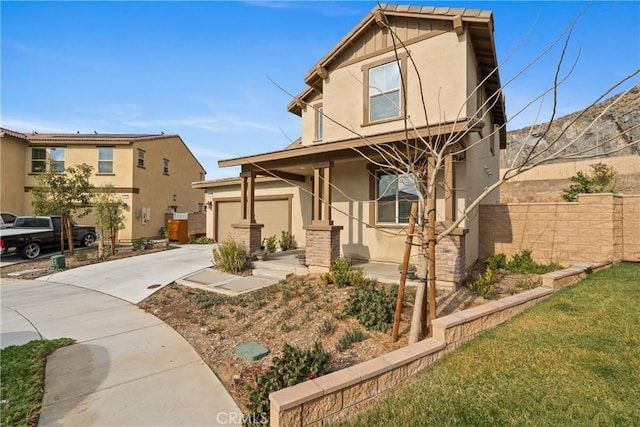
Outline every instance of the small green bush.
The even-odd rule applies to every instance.
[[[288,251],[291,247],[291,238],[290,234],[286,231],[281,231],[281,236],[279,242],[280,249],[283,251]]]
[[[269,420],[270,405],[269,394],[276,391],[322,375],[331,355],[324,350],[320,342],[315,342],[311,350],[302,350],[285,342],[282,356],[273,359],[273,366],[264,375],[255,375],[255,387],[248,386],[249,402],[247,406],[249,411],[245,418],[244,425],[262,425]]]
[[[347,331],[339,340],[336,345],[336,351],[343,352],[350,348],[354,343],[362,341],[365,339],[365,334],[361,330],[357,329],[352,329],[354,330]]]
[[[539,264],[534,261],[531,255],[533,251],[527,250],[523,250],[518,254],[514,254],[511,259],[507,264],[507,268],[510,272],[520,274],[529,274],[533,273],[538,274],[543,274],[560,269],[563,267],[557,263],[543,264]]]
[[[333,283],[338,287],[355,286],[362,286],[370,282],[365,276],[364,271],[360,268],[351,267],[350,262],[344,257],[340,257],[331,264],[329,273],[324,277],[328,282]]]
[[[490,298],[494,296],[495,292],[495,285],[499,279],[499,274],[497,270],[487,267],[484,273],[479,276],[477,280],[472,283],[468,284],[468,289],[477,294],[486,298]]]
[[[142,238],[134,239],[132,242],[132,249],[135,251],[144,250],[153,248],[155,244],[154,241],[146,237],[140,237]]]
[[[507,268],[507,256],[503,253],[499,253],[492,255],[488,256],[485,262],[488,269],[496,270],[505,269]]]
[[[211,244],[215,242],[214,240],[209,238],[206,236],[200,236],[193,242],[196,244]]]
[[[322,323],[318,326],[318,330],[320,334],[328,336],[332,334],[333,333],[335,329],[335,325],[330,320],[326,319],[324,319]]]
[[[344,314],[355,317],[366,329],[377,331],[386,332],[391,325],[394,317],[398,289],[397,285],[391,287],[390,291],[386,292],[384,288],[378,287],[372,282],[368,282],[362,286],[357,287],[349,298],[344,308]]]
[[[216,268],[224,272],[236,274],[244,270],[247,264],[247,256],[243,248],[231,238],[227,238],[216,248],[213,251],[213,260]]]
[[[205,309],[210,307],[228,302],[228,297],[222,295],[211,293],[201,292],[203,293],[190,294],[189,298],[197,307],[201,309]]]
[[[265,249],[268,253],[273,253],[276,251],[277,245],[277,239],[276,235],[272,235],[272,236],[264,238],[263,241],[263,245]]]

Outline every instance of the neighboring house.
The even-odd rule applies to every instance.
[[[154,237],[160,235],[160,228],[165,226],[165,212],[197,212],[203,210],[202,190],[192,189],[192,182],[204,180],[205,170],[178,135],[95,134],[22,133],[0,128],[1,185],[0,202],[1,209],[23,215],[33,214],[31,189],[38,184],[36,177],[51,163],[54,168],[61,171],[67,167],[85,163],[93,167],[90,181],[96,188],[111,183],[124,207],[125,229],[119,232],[118,238],[125,241],[141,237]],[[78,219],[80,223],[94,225],[93,217],[91,213],[86,217]]]
[[[417,191],[410,179],[380,165],[381,158],[374,145],[397,146],[404,150],[419,135],[426,139],[459,132],[466,133],[459,146],[471,147],[462,155],[448,155],[442,175],[444,190],[438,192],[437,219],[440,224],[450,223],[488,186],[496,181],[499,168],[499,149],[505,146],[505,115],[493,36],[493,16],[489,11],[412,6],[378,5],[311,69],[304,78],[308,87],[288,105],[288,110],[302,118],[302,137],[284,150],[219,161],[220,167],[241,166],[241,178],[196,183],[193,188],[204,189],[208,209],[207,235],[218,240],[230,234],[250,251],[260,245],[260,239],[284,229],[291,232],[299,247],[306,247],[307,262],[312,270],[324,270],[341,254],[352,258],[397,263],[401,262],[411,202],[417,200]],[[439,286],[454,286],[460,283],[478,257],[479,224],[476,210],[453,234],[438,244]],[[400,47],[394,51],[392,33],[396,34],[409,52]],[[412,120],[411,128],[405,133],[405,114]],[[495,203],[500,195],[495,192],[484,202]],[[495,94],[494,102],[482,105]]]

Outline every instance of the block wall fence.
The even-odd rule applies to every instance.
[[[524,250],[531,250],[533,258],[539,262],[556,262],[566,265],[576,262],[599,262],[640,261],[640,195],[588,194],[579,195],[578,202],[524,203],[513,203],[480,206],[480,215],[479,258],[483,259],[492,254],[503,253],[509,256]]]

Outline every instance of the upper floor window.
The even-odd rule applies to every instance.
[[[394,62],[369,69],[369,122],[393,118],[400,116],[401,110],[400,104],[401,100],[400,93],[401,84],[400,69],[398,62]]]
[[[98,147],[98,174],[112,174],[114,170],[113,165],[113,155],[114,151],[113,147]]]
[[[38,147],[33,147],[31,150],[31,173],[41,173],[47,170],[47,160],[50,163],[52,170],[59,173],[63,173],[65,169],[65,148],[63,147],[48,148]]]
[[[47,157],[46,148],[31,148],[31,173],[40,173],[46,171],[46,167]]]
[[[138,157],[137,162],[137,166],[140,167],[144,168],[145,166],[145,151],[140,149],[138,149],[137,152]]]
[[[169,175],[169,160],[167,159],[163,159],[163,174],[168,175]]]
[[[316,110],[315,131],[315,139],[318,140],[322,140],[323,138],[323,106],[321,105],[319,106],[318,106]]]
[[[203,181],[205,178],[205,174],[201,172],[199,172],[199,181]]]
[[[410,174],[398,174],[394,172],[381,170],[376,173],[376,223],[397,224],[408,224],[410,218],[411,206],[413,202],[418,202],[418,188],[415,180],[415,176]]]

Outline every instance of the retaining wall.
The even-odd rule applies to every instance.
[[[353,413],[373,399],[407,379],[483,331],[493,328],[540,301],[549,297],[555,290],[575,283],[592,271],[605,267],[605,264],[583,264],[573,266],[569,269],[543,275],[544,286],[433,320],[433,337],[383,355],[373,359],[270,394],[270,421],[272,426],[288,427],[317,426],[328,425]]]

